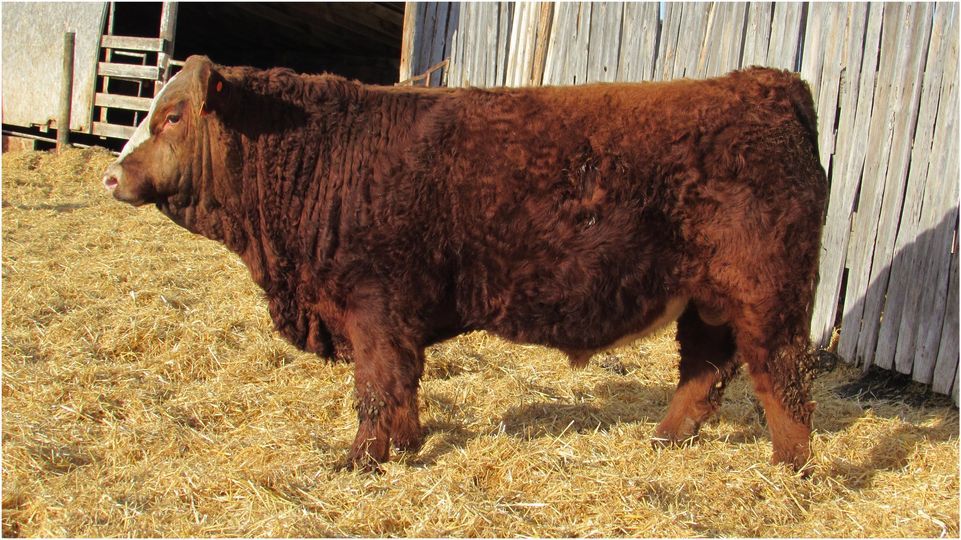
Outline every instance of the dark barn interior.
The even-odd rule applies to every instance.
[[[279,3],[241,3],[183,2],[178,5],[173,56],[177,60],[183,60],[193,54],[205,54],[218,63],[228,65],[249,65],[262,68],[281,66],[308,73],[331,72],[367,83],[390,84],[397,82],[401,47],[404,7],[403,2],[357,3],[348,2],[314,3],[283,2]],[[154,37],[158,35],[161,7],[159,2],[136,3],[116,2],[112,33],[119,35]]]
[[[229,65],[251,65],[262,68],[284,66],[302,72],[330,72],[368,83],[391,84],[397,81],[401,46],[404,4],[400,3],[180,3],[174,57],[181,60],[192,54],[205,54],[218,63]]]
[[[203,54],[222,65],[246,65],[260,68],[285,67],[304,73],[330,72],[366,83],[390,85],[398,82],[404,14],[404,2],[362,3],[358,2],[301,3],[291,2],[272,3],[262,2],[241,3],[181,2],[176,5],[176,17],[173,27],[173,45],[171,73],[176,73],[178,63],[195,54]],[[162,2],[112,2],[104,30],[105,35],[158,38],[164,9]],[[97,90],[113,95],[152,99],[156,86],[149,80],[117,76],[100,78]],[[141,66],[158,66],[159,56],[155,49],[135,51],[101,48],[99,62]],[[96,106],[94,112],[95,119],[117,126],[137,126],[143,118],[146,108]],[[118,149],[126,137],[110,139],[97,139],[92,142]]]

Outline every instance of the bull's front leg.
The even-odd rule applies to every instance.
[[[378,464],[387,461],[391,442],[401,450],[416,450],[421,446],[422,434],[418,413],[417,392],[424,362],[423,348],[394,324],[386,324],[386,318],[375,313],[361,311],[352,314],[348,319],[347,330],[353,348],[355,367],[355,389],[354,404],[359,422],[358,431],[349,454],[349,466],[369,470],[375,470]]]

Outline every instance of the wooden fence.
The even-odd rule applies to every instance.
[[[515,86],[709,77],[754,64],[796,70],[810,83],[818,111],[821,159],[830,179],[831,193],[822,245],[820,274],[811,339],[823,347],[835,338],[839,355],[849,362],[898,370],[958,400],[958,127],[958,5],[953,3],[664,3],[626,3],[432,3],[407,5],[411,17],[445,13],[444,36],[413,25],[407,37],[422,59],[408,64],[413,74],[446,57],[451,62],[431,83],[452,86]]]

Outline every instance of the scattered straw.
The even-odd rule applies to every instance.
[[[134,209],[110,200],[99,186],[100,173],[112,157],[99,150],[73,150],[60,155],[33,152],[3,155],[3,407],[3,535],[11,536],[782,536],[958,536],[958,412],[937,399],[922,406],[839,398],[831,391],[856,375],[843,367],[817,381],[813,478],[807,481],[768,463],[772,448],[744,378],[734,383],[717,420],[705,426],[698,444],[655,451],[647,441],[666,406],[676,380],[676,350],[670,330],[574,372],[560,353],[540,347],[513,345],[480,332],[432,347],[420,401],[429,436],[419,454],[396,456],[380,476],[339,470],[355,430],[349,365],[329,365],[282,342],[271,329],[262,297],[239,260],[214,243],[187,233],[150,208]]]

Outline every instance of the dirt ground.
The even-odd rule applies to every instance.
[[[744,376],[733,385],[717,418],[704,427],[699,441],[688,447],[654,450],[648,441],[677,381],[673,327],[637,344],[595,357],[587,369],[572,372],[561,353],[541,347],[511,344],[485,333],[469,334],[431,348],[421,395],[422,417],[430,434],[417,455],[395,455],[382,474],[347,472],[340,468],[355,432],[351,365],[325,363],[286,344],[272,331],[263,298],[239,260],[217,244],[183,231],[151,207],[136,209],[109,200],[100,185],[100,173],[113,156],[98,149],[62,153],[22,152],[2,156],[2,523],[4,536],[742,536],[959,537],[959,415],[949,400],[906,388],[887,393],[852,384],[861,372],[843,364],[823,374],[815,384],[814,472],[808,480],[770,463],[771,443]]]

